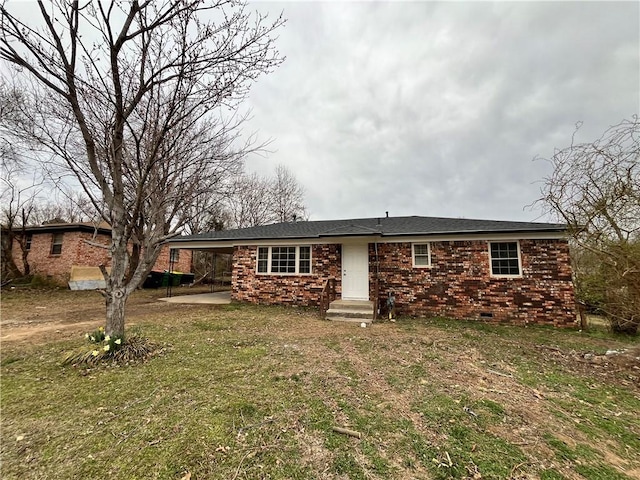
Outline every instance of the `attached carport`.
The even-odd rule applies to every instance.
[[[193,252],[198,252],[210,255],[211,259],[211,271],[208,272],[213,282],[211,285],[211,294],[182,295],[174,298],[171,293],[171,288],[167,288],[167,298],[161,300],[173,303],[202,303],[219,304],[230,303],[230,291],[215,292],[215,278],[221,278],[224,280],[225,274],[231,274],[231,272],[223,271],[216,271],[219,255],[233,255],[233,246],[229,245],[220,246],[201,240],[188,240],[177,237],[167,242],[170,249],[190,250]]]

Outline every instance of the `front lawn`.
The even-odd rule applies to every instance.
[[[30,341],[3,341],[1,355],[2,479],[156,478],[161,479],[347,478],[616,479],[640,478],[640,364],[637,340],[599,332],[589,333],[544,328],[492,326],[447,320],[401,319],[396,323],[380,323],[368,328],[320,321],[312,311],[252,306],[187,306],[167,304],[136,310],[130,318],[134,330],[164,347],[164,353],[142,364],[87,369],[60,366],[65,353],[85,343],[80,330],[62,337],[40,333]],[[61,292],[46,299],[52,305],[60,298],[67,302],[75,292]],[[25,302],[9,301],[3,307],[3,317],[11,316],[12,306]],[[336,426],[359,432],[360,438],[333,431]],[[607,350],[627,350],[624,354],[604,355]]]

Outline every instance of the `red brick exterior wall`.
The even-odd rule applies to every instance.
[[[191,272],[192,264],[192,250],[180,249],[179,254],[178,261],[173,264],[173,271],[176,271],[184,273]],[[170,255],[168,246],[164,246],[161,251],[159,256],[154,265],[153,270],[160,271],[169,270],[170,266]]]
[[[328,245],[313,245],[311,249],[312,266],[310,275],[290,275],[256,274],[256,264],[257,246],[248,246],[235,247],[233,255],[232,290],[232,299],[236,300],[262,304],[283,304],[307,306],[318,305],[320,297],[325,281],[331,277],[337,279],[337,294],[340,295],[340,270],[341,266],[340,245],[332,244]]]
[[[102,264],[110,267],[111,261],[108,249],[111,239],[110,235],[100,233],[95,236],[91,232],[68,231],[63,234],[62,249],[60,255],[51,255],[51,246],[54,233],[32,233],[31,247],[28,256],[28,260],[32,274],[50,277],[61,283],[68,282],[72,266],[98,266]],[[174,266],[174,270],[190,273],[192,252],[188,250],[180,250],[179,260]],[[166,245],[162,250],[158,259],[152,269],[161,271],[169,269],[169,249]],[[15,242],[13,248],[13,259],[20,268],[22,263],[20,246]],[[107,248],[96,246],[91,244],[105,245]]]
[[[531,323],[565,326],[574,325],[576,316],[568,243],[564,240],[520,240],[522,278],[497,278],[490,275],[488,241],[451,241],[431,243],[431,268],[413,268],[411,243],[378,243],[379,298],[384,300],[390,290],[395,295],[397,312],[402,315],[421,316],[443,316],[523,325]],[[331,276],[337,280],[338,299],[340,295],[341,263],[341,245],[314,245],[312,249],[312,275],[256,275],[256,247],[236,247],[233,257],[232,299],[239,301],[267,304],[317,305],[325,280]],[[369,244],[371,299],[373,294],[376,259],[374,245]]]
[[[66,283],[69,279],[72,265],[91,266],[97,266],[102,263],[108,265],[110,260],[108,248],[103,248],[91,245],[87,242],[109,246],[110,236],[103,234],[98,234],[94,239],[92,232],[68,231],[63,233],[62,249],[59,255],[51,255],[51,247],[54,233],[33,233],[31,244],[28,256],[28,260],[32,274],[53,277],[57,282]],[[18,266],[22,265],[20,247],[16,242],[13,247],[14,260]]]
[[[380,280],[380,298],[385,299],[389,291],[394,293],[396,300],[396,309],[399,314],[419,316],[443,316],[523,325],[530,323],[564,326],[573,326],[576,320],[575,303],[568,244],[565,240],[520,240],[522,278],[497,278],[490,275],[488,241],[452,241],[431,243],[431,268],[413,268],[411,243],[378,244]],[[375,251],[370,244],[370,284],[372,287],[375,268]]]

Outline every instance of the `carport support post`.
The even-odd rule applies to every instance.
[[[212,290],[211,288],[212,293],[215,292],[215,288],[216,270],[217,258],[217,254],[215,251],[213,254],[212,273]]]
[[[169,264],[167,288],[166,296],[171,298],[172,294],[172,273],[175,267],[175,261],[174,256],[172,250],[174,249],[169,249]]]

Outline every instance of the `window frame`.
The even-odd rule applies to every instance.
[[[54,256],[58,256],[62,254],[63,245],[64,237],[64,232],[60,233],[52,233],[51,245],[50,250],[50,255]],[[60,241],[56,241],[57,238]]]
[[[180,253],[180,249],[174,248],[170,248],[169,251],[169,262],[174,264],[179,262]]]
[[[33,234],[31,233],[26,233],[25,240],[25,251],[30,251],[33,239]]]
[[[271,246],[257,246],[256,251],[256,264],[255,271],[256,275],[278,275],[282,276],[307,275],[312,275],[312,250],[311,245],[275,245]],[[273,271],[274,264],[273,259],[273,249],[279,249],[277,253],[282,254],[281,249],[288,249],[295,248],[294,256],[295,260],[295,271],[289,272],[277,271]],[[308,272],[301,272],[301,262],[308,262]],[[301,258],[301,249],[308,249],[308,258]],[[266,259],[261,257],[261,251],[266,251]],[[261,272],[261,266],[264,266],[265,270]],[[282,268],[281,264],[278,268]]]
[[[520,244],[518,240],[502,240],[498,241],[488,241],[489,265],[489,272],[491,277],[500,278],[521,278],[523,270],[522,269],[522,262]],[[494,260],[517,260],[518,270],[518,274],[508,273],[509,274],[494,273],[494,267],[493,263],[494,259],[492,253],[492,244],[515,244],[517,256],[515,257],[510,257],[498,258]]]
[[[413,268],[432,268],[431,253],[431,242],[417,242],[412,244],[412,264]],[[427,265],[421,265],[416,263],[416,255],[423,257],[426,255],[424,253],[416,254],[416,246],[426,245],[427,247],[427,255],[426,253],[427,261]]]

